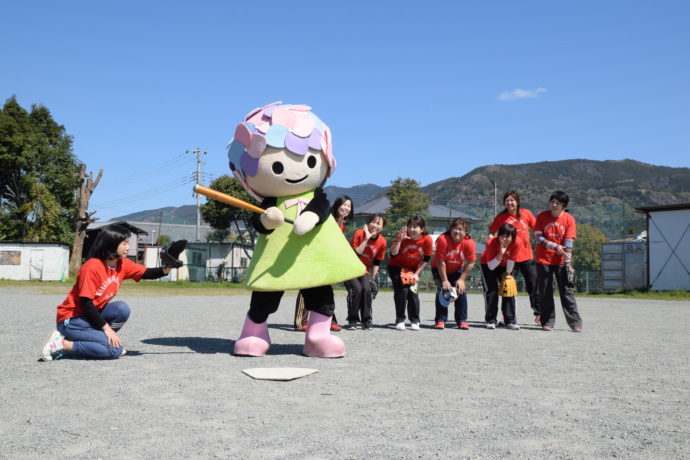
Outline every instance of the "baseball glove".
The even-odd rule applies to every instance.
[[[517,294],[517,285],[515,279],[509,274],[504,274],[502,278],[501,283],[499,289],[499,296],[504,297],[515,297]]]
[[[566,266],[567,276],[567,280],[566,285],[570,288],[572,289],[576,286],[577,278],[576,272],[573,266],[569,264],[567,265]]]
[[[376,281],[372,280],[370,283],[370,290],[372,299],[373,301],[376,297],[379,289],[377,284]]]
[[[414,272],[410,270],[402,268],[400,276],[403,285],[413,285],[417,282],[414,278]]]
[[[178,240],[169,245],[162,248],[160,252],[160,258],[163,266],[170,268],[179,268],[183,266],[183,262],[179,258],[180,254],[187,248],[187,240]]]

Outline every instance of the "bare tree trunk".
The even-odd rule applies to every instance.
[[[77,271],[80,267],[83,249],[83,245],[87,229],[89,224],[99,219],[94,217],[95,211],[90,213],[88,211],[89,200],[102,176],[103,170],[99,170],[98,176],[94,182],[93,175],[92,171],[86,179],[86,164],[81,164],[79,175],[80,186],[77,192],[77,215],[75,221],[75,238],[69,266],[71,272]]]

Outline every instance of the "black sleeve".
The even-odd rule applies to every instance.
[[[431,258],[431,256],[424,256],[423,259],[424,262],[428,263]]]
[[[251,221],[254,228],[258,233],[263,234],[269,234],[273,232],[273,230],[269,230],[264,227],[260,220],[261,214],[256,213],[252,213]],[[277,201],[276,197],[266,197],[260,205],[261,208],[266,209],[276,205]]]
[[[380,266],[381,262],[382,261],[378,259],[374,259],[372,262],[372,265],[375,266]]]
[[[92,299],[85,297],[80,297],[80,304],[84,312],[87,319],[92,326],[96,329],[100,330],[105,326],[106,322],[103,318],[98,310],[95,306]]]
[[[167,275],[163,272],[163,267],[157,267],[153,268],[147,268],[145,272],[143,274],[140,279],[148,279],[146,280],[157,279]]]
[[[321,224],[329,217],[330,213],[330,203],[327,198],[326,194],[320,186],[314,193],[314,197],[307,205],[302,212],[309,211],[313,212],[318,215],[319,219],[317,225]]]

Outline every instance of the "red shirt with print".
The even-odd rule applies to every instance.
[[[368,274],[374,260],[382,261],[385,257],[385,254],[387,243],[384,237],[379,234],[376,237],[367,241],[365,248],[362,254],[358,254],[359,259],[366,266]],[[366,237],[363,229],[359,229],[355,233],[351,241],[351,247],[355,249],[360,246]]]
[[[433,239],[428,235],[423,235],[416,241],[410,238],[406,238],[401,242],[398,254],[389,258],[388,265],[404,268],[409,270],[416,271],[426,255],[430,257],[433,253]],[[401,237],[399,234],[395,241],[397,242]]]
[[[76,282],[65,300],[57,308],[57,323],[62,322],[66,319],[84,315],[80,302],[80,297],[92,298],[94,305],[100,312],[110,300],[116,295],[122,282],[126,279],[133,279],[138,282],[146,270],[143,265],[137,264],[128,259],[118,259],[115,269],[108,267],[103,259],[92,258],[83,264],[78,273]]]
[[[516,262],[523,262],[533,258],[533,252],[529,236],[529,229],[533,229],[536,223],[536,219],[532,213],[526,209],[520,209],[520,218],[518,219],[516,215],[511,215],[508,211],[504,211],[497,214],[489,228],[490,233],[496,234],[502,225],[507,223],[516,226],[517,234],[523,241],[523,250],[518,254]]]
[[[564,212],[557,218],[553,216],[550,210],[546,210],[539,213],[537,217],[537,221],[534,229],[535,237],[543,236],[546,240],[551,241],[563,246],[566,238],[576,239],[576,222],[574,218],[570,213]],[[550,265],[564,265],[564,256],[559,254],[554,250],[549,249],[538,243],[536,254],[536,262],[541,264]]]
[[[476,261],[475,242],[467,234],[459,243],[455,243],[451,235],[447,234],[443,234],[437,238],[436,245],[436,253],[431,265],[434,268],[438,268],[438,261],[441,260],[445,261],[446,267],[446,274],[450,275],[459,271],[464,267],[464,259],[469,263]]]
[[[494,259],[500,252],[500,241],[498,237],[492,237],[487,241],[485,249],[480,258],[480,263],[485,264]],[[508,260],[516,261],[515,258],[521,253],[523,245],[521,238],[515,238],[508,246],[498,266],[506,266]]]

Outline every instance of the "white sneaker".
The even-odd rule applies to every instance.
[[[61,357],[64,351],[63,343],[62,342],[64,338],[57,330],[53,330],[48,337],[45,342],[42,348],[41,353],[41,358],[45,361],[57,360]]]
[[[520,329],[519,325],[515,324],[516,323],[506,324],[506,328],[510,330],[520,330]]]
[[[401,323],[397,323],[395,327],[396,330],[403,331],[406,329],[405,324],[404,322],[399,322]]]
[[[123,347],[123,350],[120,356],[121,357],[127,354],[126,348],[125,350]]]
[[[420,326],[419,323],[411,323],[410,328],[413,331],[418,331],[420,330]]]
[[[494,329],[496,328],[496,324],[494,323],[486,323],[486,328],[489,329]]]

